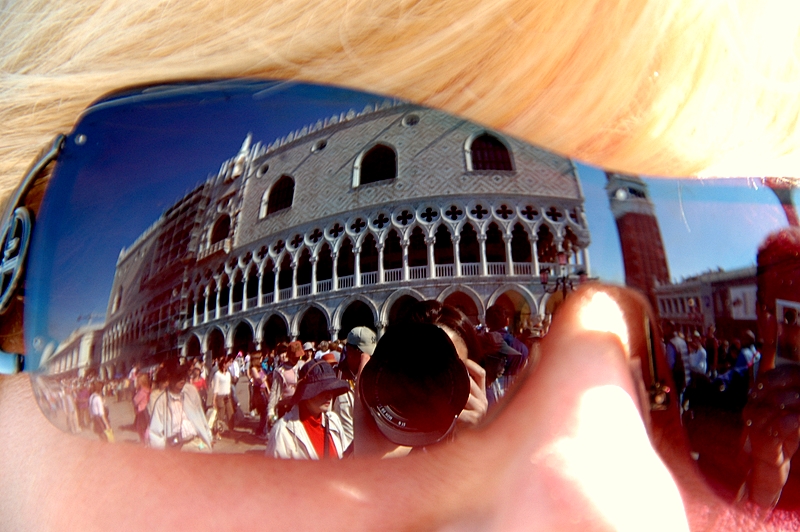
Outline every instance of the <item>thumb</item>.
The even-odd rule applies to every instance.
[[[513,398],[498,415],[491,431],[495,445],[504,447],[505,464],[500,469],[505,477],[497,483],[506,493],[498,500],[510,502],[499,511],[495,528],[502,530],[529,528],[532,524],[541,529],[570,530],[602,529],[629,530],[688,530],[686,514],[675,482],[651,445],[643,418],[650,401],[643,403],[641,379],[631,376],[631,346],[640,346],[645,332],[641,309],[638,320],[630,319],[625,310],[631,296],[624,290],[586,287],[566,300],[560,309],[542,346],[543,356],[538,366],[518,387]]]

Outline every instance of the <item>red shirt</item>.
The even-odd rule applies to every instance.
[[[307,409],[300,407],[300,420],[320,460],[324,457],[324,441],[325,431],[322,422],[322,413],[314,416]],[[337,457],[337,452],[330,433],[328,435],[328,458],[333,458]]]

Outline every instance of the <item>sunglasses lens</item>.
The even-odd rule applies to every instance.
[[[491,399],[498,401],[537,352],[553,315],[568,294],[590,280],[625,285],[643,293],[652,308],[640,357],[650,410],[680,412],[698,463],[722,490],[740,487],[731,467],[742,449],[741,441],[756,434],[797,423],[795,366],[800,360],[800,296],[796,193],[791,183],[773,179],[687,180],[653,179],[606,172],[549,153],[498,132],[434,110],[339,88],[280,82],[229,81],[138,89],[115,94],[90,107],[66,140],[36,220],[29,256],[26,286],[26,361],[44,410],[62,428],[89,437],[144,442],[154,446],[238,452],[265,447],[264,432],[277,415],[294,407],[289,400],[270,405],[269,391],[277,386],[286,395],[295,386],[297,361],[318,351],[347,375],[351,350],[343,360],[338,346],[356,326],[370,327],[379,337],[420,299],[434,299],[460,310],[471,323],[503,334],[481,340]],[[185,384],[195,390],[185,407],[207,425],[183,435],[152,423],[156,399],[171,390],[179,396]],[[214,378],[223,356],[234,357],[227,378]],[[161,431],[156,445],[149,435]]]

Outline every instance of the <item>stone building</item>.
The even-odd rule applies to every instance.
[[[104,330],[104,325],[102,323],[85,325],[76,329],[63,341],[57,346],[52,354],[48,356],[47,369],[48,373],[62,376],[83,377],[89,368],[95,368],[102,364],[102,345]]]
[[[745,330],[757,331],[756,313],[757,301],[756,266],[751,266],[727,271],[723,270],[705,272],[685,279],[678,283],[666,284],[656,287],[654,291],[657,301],[657,311],[662,321],[673,322],[687,337],[696,331],[704,335],[710,325],[716,326],[718,337],[729,339],[740,338]]]
[[[519,324],[543,317],[547,295],[540,282],[539,272],[546,267],[556,276],[589,274],[588,248],[590,237],[583,210],[583,196],[577,171],[571,161],[440,112],[408,104],[390,103],[325,118],[264,146],[247,137],[237,155],[222,163],[219,172],[181,198],[129,247],[121,251],[108,307],[102,357],[105,365],[147,363],[165,355],[210,356],[269,347],[282,338],[317,340],[344,337],[353,326],[367,324],[380,333],[414,301],[431,298],[459,306],[476,324],[482,321],[486,308],[495,303],[510,307]],[[566,255],[566,266],[556,264],[559,251]]]

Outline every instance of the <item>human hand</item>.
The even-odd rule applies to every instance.
[[[477,426],[483,419],[488,409],[488,400],[486,394],[486,384],[485,386],[486,375],[485,370],[477,363],[469,359],[463,360],[468,372],[470,383],[470,393],[466,404],[458,417],[458,422],[460,427],[473,426]]]

